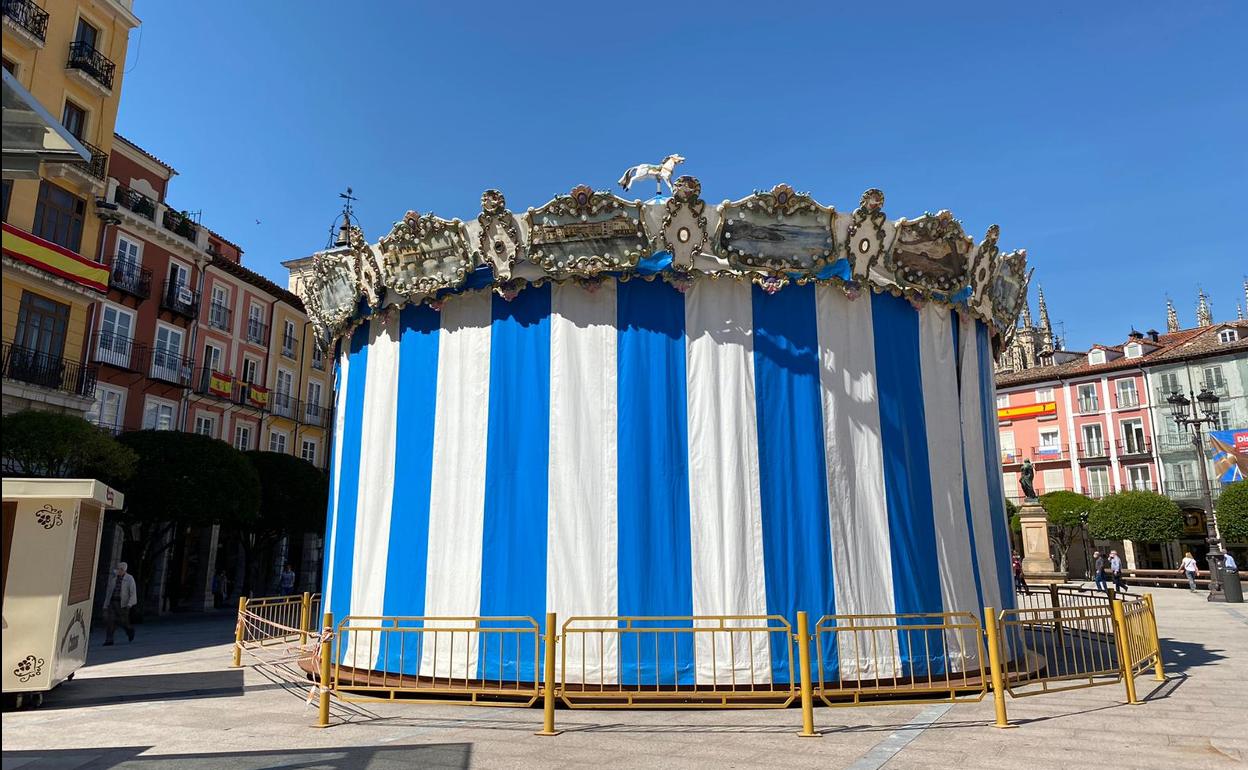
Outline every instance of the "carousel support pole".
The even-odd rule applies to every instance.
[[[541,736],[554,736],[559,734],[554,724],[555,690],[555,649],[557,637],[557,624],[556,613],[550,611],[546,616],[544,691],[544,704],[543,729],[535,734]]]
[[[798,647],[800,685],[802,716],[803,722],[802,731],[797,734],[801,737],[821,737],[821,733],[815,732],[813,718],[813,691],[810,667],[810,641],[807,612],[800,610],[797,614],[797,632],[796,639]]]

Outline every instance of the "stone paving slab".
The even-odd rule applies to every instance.
[[[253,669],[228,669],[233,621],[228,614],[144,625],[135,642],[102,649],[94,638],[88,666],[71,682],[49,694],[42,709],[3,714],[3,768],[134,768],[138,770],[281,767],[336,768],[454,767],[459,768],[631,767],[816,768],[975,768],[1104,766],[1182,770],[1248,767],[1248,609],[1211,604],[1185,591],[1155,591],[1169,681],[1158,684],[1148,674],[1136,680],[1142,705],[1126,706],[1122,684],[1008,700],[1013,730],[994,729],[992,701],[948,706],[910,705],[815,709],[820,739],[798,739],[799,710],[691,711],[558,711],[557,724],[565,733],[553,738],[536,737],[542,714],[536,709],[390,703],[335,706],[335,714],[346,721],[326,730],[314,730],[315,710],[304,703],[307,687],[276,684]]]

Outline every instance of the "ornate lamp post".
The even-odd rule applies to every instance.
[[[1206,513],[1207,542],[1209,549],[1207,557],[1210,572],[1209,601],[1223,601],[1222,574],[1224,555],[1218,531],[1204,453],[1202,426],[1206,423],[1213,424],[1216,418],[1214,412],[1219,400],[1218,396],[1204,387],[1200,393],[1190,398],[1175,390],[1167,399],[1176,424],[1191,427],[1192,441],[1201,477],[1203,502]],[[1195,408],[1194,402],[1200,406]]]

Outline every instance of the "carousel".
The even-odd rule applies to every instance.
[[[692,175],[672,179],[678,155],[629,170],[620,186],[650,177],[671,186],[646,202],[581,185],[527,212],[513,212],[498,189],[484,192],[481,212],[466,221],[410,211],[374,244],[349,220],[338,245],[316,255],[304,302],[336,364],[335,431],[325,555],[324,607],[336,616],[471,617],[569,615],[605,617],[765,616],[971,612],[1014,606],[995,416],[994,359],[1012,332],[1029,283],[1025,251],[1001,252],[995,224],[977,244],[948,210],[892,220],[880,189],[866,190],[857,206],[842,212],[784,184],[713,205]],[[411,674],[535,679],[534,660],[502,650],[479,650],[470,637],[441,665],[425,652],[368,651],[371,668]],[[828,651],[819,665],[879,675],[920,655],[932,666],[965,666],[952,651],[906,649],[903,642],[891,663]],[[624,683],[643,678],[683,651],[654,649],[653,658],[601,656],[593,681]],[[731,669],[769,658],[767,634],[712,665]],[[699,662],[675,673],[681,684],[719,677]],[[339,655],[359,659],[348,632]],[[776,682],[790,676],[774,653]]]

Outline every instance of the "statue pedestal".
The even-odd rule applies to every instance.
[[[1056,570],[1050,547],[1048,532],[1047,515],[1043,507],[1036,500],[1026,500],[1020,508],[1019,515],[1024,550],[1022,563],[1024,575],[1027,579],[1042,582],[1063,582],[1067,577]]]

